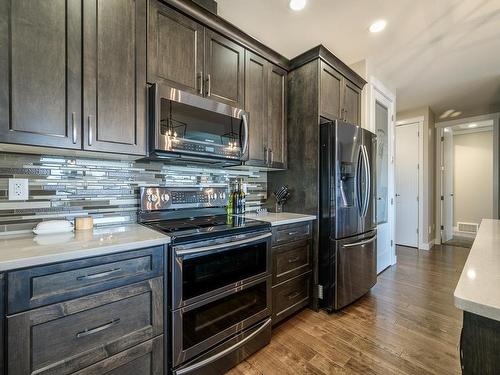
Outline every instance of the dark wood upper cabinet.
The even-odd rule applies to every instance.
[[[0,142],[77,149],[81,149],[81,73],[82,69],[81,22],[81,0],[43,0],[34,2],[30,0],[1,0],[0,5]]]
[[[270,158],[269,163],[272,168],[285,169],[287,162],[287,155],[286,120],[287,115],[286,106],[286,98],[287,76],[287,72],[277,66],[271,65],[268,81],[268,128],[269,134],[268,139],[268,143],[270,150]]]
[[[320,77],[320,115],[330,120],[339,119],[355,125],[361,125],[361,95],[362,89],[347,79],[338,71],[325,62],[321,60],[319,61]]]
[[[357,125],[361,125],[361,94],[362,90],[358,87],[349,81],[345,79],[344,80],[343,106],[344,115],[343,117],[346,122]]]
[[[84,2],[84,36],[84,149],[88,150],[141,155],[146,155],[146,97],[147,93],[146,82],[146,18],[147,4],[146,0],[89,0]]]
[[[324,62],[320,60],[320,79],[321,83],[320,88],[320,108],[321,116],[331,119],[341,118],[341,104],[343,88],[343,78],[341,74]]]
[[[203,95],[204,33],[204,27],[200,24],[157,1],[151,1],[149,11],[148,48],[148,83],[165,83],[191,93]]]
[[[246,50],[245,65],[245,109],[249,114],[249,159],[245,164],[256,166],[265,166],[268,160],[267,147],[268,129],[267,131],[268,109],[267,93],[268,85],[268,69],[269,63],[264,59]]]
[[[244,48],[221,35],[206,28],[205,33],[205,96],[238,107],[243,107],[244,103]]]

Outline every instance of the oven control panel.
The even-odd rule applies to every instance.
[[[172,209],[207,207],[222,207],[227,206],[229,197],[229,192],[227,187],[216,186],[218,187],[175,187],[171,188],[167,187],[141,187],[140,191],[141,207],[141,211],[154,211]]]

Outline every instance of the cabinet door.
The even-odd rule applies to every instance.
[[[146,151],[146,33],[146,0],[84,0],[84,149],[128,154],[145,155]]]
[[[203,95],[203,66],[204,30],[203,26],[163,4],[158,1],[151,1],[149,11],[148,42],[148,83],[164,83],[188,92]]]
[[[0,5],[0,142],[77,149],[81,148],[81,0],[1,0]]]
[[[244,104],[244,50],[241,46],[214,32],[205,28],[205,38],[206,42],[205,53],[205,76],[206,74],[205,93],[206,96],[216,100],[233,106],[242,108]]]
[[[267,84],[269,64],[266,60],[246,50],[245,54],[246,58],[245,63],[245,109],[249,114],[249,159],[245,164],[258,166],[267,164],[267,142],[268,134],[267,121],[268,113],[267,92]]]
[[[321,116],[325,117],[331,120],[341,118],[341,104],[343,81],[342,75],[323,61],[320,61],[320,82],[321,80],[320,89],[320,108]]]
[[[344,88],[344,103],[343,101],[344,120],[348,123],[356,125],[360,125],[361,121],[361,92],[362,90],[348,80],[343,80],[345,81]]]
[[[286,121],[286,95],[287,75],[286,71],[276,66],[272,66],[269,71],[268,88],[268,144],[270,148],[270,164],[273,168],[286,169],[287,157]]]

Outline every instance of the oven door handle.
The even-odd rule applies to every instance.
[[[260,333],[271,324],[271,318],[269,318],[254,332],[239,342],[210,357],[203,360],[199,362],[185,368],[177,370],[173,374],[178,375],[188,374],[197,370],[209,364],[214,362],[228,354],[233,351],[241,347],[251,340]]]
[[[183,250],[175,250],[175,256],[182,256],[200,253],[221,249],[230,246],[237,246],[246,244],[250,243],[271,237],[273,233],[268,233],[253,237],[238,241],[230,242],[214,245]]]

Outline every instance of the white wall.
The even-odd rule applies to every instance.
[[[453,139],[454,145],[454,226],[456,226],[458,221],[476,223],[480,223],[482,218],[493,218],[493,131],[487,131],[485,132],[479,132],[454,135]]]

